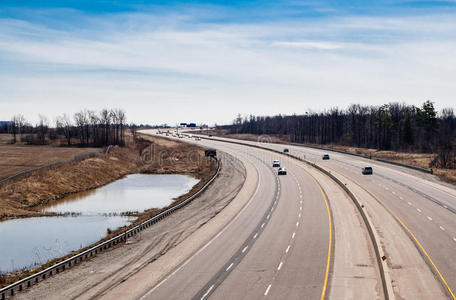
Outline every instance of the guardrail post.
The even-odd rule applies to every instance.
[[[5,293],[2,293],[2,295],[1,300],[6,300]]]

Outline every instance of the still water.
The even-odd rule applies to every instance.
[[[107,233],[107,229],[114,229],[130,224],[136,218],[119,215],[126,212],[141,212],[147,209],[164,207],[172,203],[173,199],[189,191],[199,180],[181,175],[156,175],[134,174],[92,191],[73,195],[41,210],[45,211],[71,214],[64,217],[39,217],[11,220],[0,222],[0,273],[5,273],[25,268],[41,265],[54,258],[66,255],[72,251],[85,247],[103,238]]]

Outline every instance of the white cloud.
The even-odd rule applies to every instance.
[[[38,112],[56,115],[62,112],[73,112],[81,108],[99,109],[104,106],[125,107],[131,118],[141,122],[172,123],[188,117],[196,121],[229,122],[237,112],[258,114],[303,113],[307,108],[322,109],[336,105],[345,106],[351,103],[378,104],[390,101],[407,101],[418,104],[427,99],[434,99],[440,107],[453,105],[456,87],[453,83],[456,76],[455,39],[449,38],[456,28],[456,19],[449,16],[395,18],[389,17],[349,17],[330,19],[259,24],[209,24],[199,23],[185,15],[176,17],[141,14],[126,14],[119,16],[108,16],[99,20],[87,19],[92,28],[73,31],[55,29],[15,20],[0,20],[0,62],[7,62],[0,72],[0,119],[6,119],[20,110],[32,120]]]

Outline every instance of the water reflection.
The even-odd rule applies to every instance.
[[[173,199],[189,191],[199,180],[187,176],[179,175],[156,175],[134,174],[90,192],[79,193],[75,195],[64,199],[52,205],[40,208],[44,211],[63,213],[69,214],[64,217],[44,217],[9,220],[0,223],[0,273],[5,273],[25,268],[41,265],[54,258],[63,256],[69,253],[94,243],[106,236],[108,228],[115,229],[129,224],[137,218],[121,216],[122,213],[136,211],[140,212],[152,208],[162,208],[172,203]]]
[[[189,176],[177,175],[156,175],[134,174],[92,191],[68,197],[54,204],[43,209],[44,211],[62,213],[103,214],[113,213],[118,214],[125,212],[137,211],[141,212],[147,209],[167,207],[171,203],[173,198],[186,193],[199,181]]]

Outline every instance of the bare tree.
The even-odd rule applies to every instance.
[[[46,116],[39,114],[39,121],[36,127],[37,127],[38,131],[38,140],[41,145],[44,145],[46,142],[45,138],[49,127],[49,121]]]
[[[73,132],[72,128],[73,126],[69,117],[65,114],[64,114],[61,116],[57,117],[56,121],[56,125],[57,129],[62,131],[62,132],[65,137],[68,146],[71,146],[71,139],[73,134],[71,133]]]

